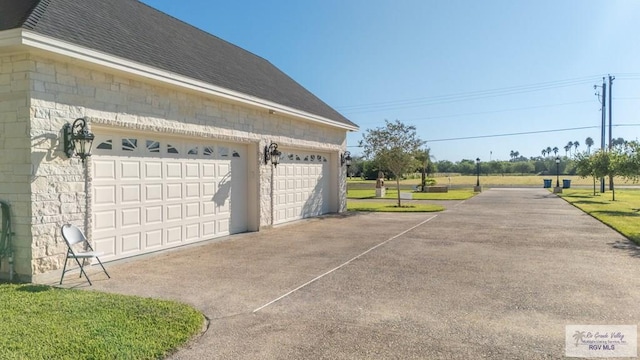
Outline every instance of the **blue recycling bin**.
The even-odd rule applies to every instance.
[[[544,183],[544,188],[551,188],[552,184],[552,179],[543,179]]]
[[[570,188],[571,184],[571,180],[569,179],[563,179],[563,188],[568,189],[566,188]]]

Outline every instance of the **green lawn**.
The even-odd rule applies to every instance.
[[[413,193],[413,200],[464,200],[472,197],[476,194],[470,189],[451,189],[446,193],[428,193],[405,191],[400,191],[402,192]],[[349,189],[347,192],[347,199],[371,199],[375,198],[375,188],[371,189]],[[395,189],[387,188],[385,199],[397,199],[397,190]]]
[[[428,204],[418,204],[416,203],[404,204],[399,208],[395,202],[381,202],[347,201],[347,211],[360,211],[383,212],[432,212],[443,211],[444,207],[438,205]]]
[[[202,314],[189,306],[175,302],[87,291],[60,289],[47,286],[30,285],[0,284],[0,329],[0,359],[156,359],[164,357],[184,344],[202,329],[204,319]]]
[[[616,190],[616,201],[611,201],[611,192],[608,191],[604,194],[598,194],[594,197],[592,189],[564,189],[563,193],[559,195],[565,200],[609,226],[636,243],[640,245],[640,190],[630,189],[620,189]]]

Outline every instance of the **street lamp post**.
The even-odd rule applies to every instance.
[[[555,162],[556,162],[557,172],[556,170],[557,178],[556,187],[559,187],[559,170],[560,158],[558,157],[556,157]]]
[[[478,158],[476,159],[477,171],[477,181],[476,186],[480,186],[479,176],[480,174],[480,159]]]
[[[477,169],[476,170],[477,176],[477,180],[476,185],[474,188],[474,192],[481,192],[482,190],[480,184],[479,178],[480,172],[480,158],[477,158],[476,161],[476,165]]]
[[[555,187],[553,192],[556,193],[562,193],[562,188],[560,187],[559,180],[559,172],[560,158],[558,155],[555,160],[556,164],[556,187]]]

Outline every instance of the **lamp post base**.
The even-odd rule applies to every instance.
[[[474,186],[474,192],[482,192],[482,186]]]
[[[556,186],[555,188],[554,186],[553,193],[556,194],[561,193],[563,192],[562,187]]]

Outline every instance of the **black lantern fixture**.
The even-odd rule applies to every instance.
[[[74,154],[81,158],[82,162],[84,163],[87,157],[91,156],[91,149],[93,141],[95,137],[93,133],[89,132],[86,126],[87,124],[85,118],[78,118],[73,123],[73,125],[66,123],[63,128],[64,134],[64,153],[70,158],[74,156]]]
[[[558,188],[560,187],[559,182],[559,170],[560,158],[558,155],[555,160],[557,169],[556,174],[557,172],[557,178],[556,187]]]
[[[265,164],[269,164],[269,159],[274,166],[276,168],[278,164],[280,159],[281,152],[277,149],[278,147],[279,146],[275,143],[271,143],[269,146],[265,146],[264,158]]]
[[[347,169],[351,166],[351,161],[352,159],[349,151],[347,151],[341,155],[341,165],[344,166],[346,165]]]
[[[479,187],[480,185],[479,177],[480,173],[480,158],[476,158],[477,172],[477,181],[476,186]]]

